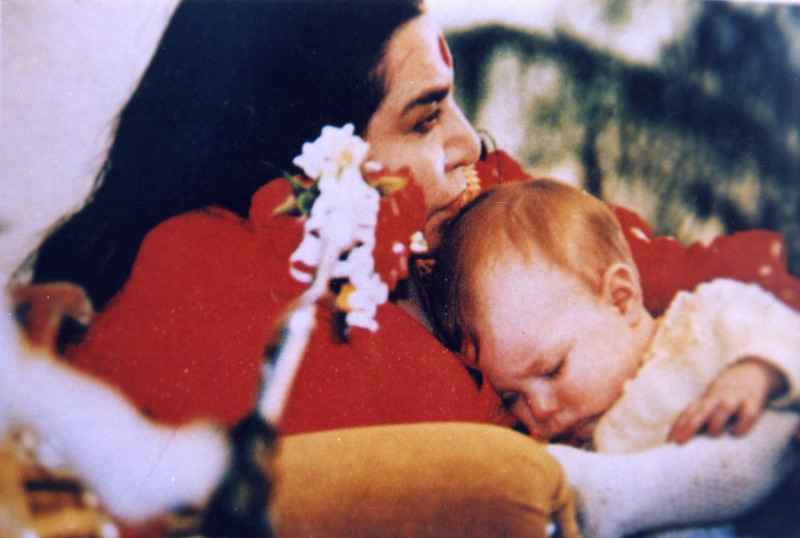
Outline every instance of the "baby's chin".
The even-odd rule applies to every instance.
[[[565,444],[573,446],[583,446],[589,444],[593,437],[595,429],[602,415],[596,415],[594,416],[580,420],[562,432],[550,437],[550,442],[560,444]]]

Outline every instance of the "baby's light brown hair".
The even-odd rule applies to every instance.
[[[635,270],[635,265],[627,242],[616,218],[608,207],[598,199],[572,186],[553,180],[540,179],[522,183],[502,184],[483,193],[463,209],[448,225],[435,255],[433,270],[425,284],[429,315],[439,338],[451,349],[458,352],[470,327],[470,295],[480,275],[505,259],[509,248],[527,261],[543,259],[557,268],[577,277],[596,293],[601,293],[604,272],[616,262],[628,263]]]

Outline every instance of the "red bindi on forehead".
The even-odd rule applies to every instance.
[[[441,34],[438,38],[439,51],[442,58],[447,67],[452,67],[452,57],[448,47],[443,37]]]

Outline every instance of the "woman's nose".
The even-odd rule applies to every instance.
[[[446,143],[446,166],[448,171],[460,166],[464,166],[474,164],[480,157],[481,150],[479,137],[472,125],[458,106],[453,102],[452,104],[453,110],[450,116],[451,122]]]

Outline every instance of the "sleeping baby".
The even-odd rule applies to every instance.
[[[798,401],[800,366],[800,315],[757,286],[723,279],[703,284],[692,293],[680,292],[662,317],[653,318],[645,308],[637,269],[617,220],[603,202],[573,187],[549,179],[502,185],[481,195],[452,222],[437,254],[430,300],[431,315],[443,340],[456,350],[467,364],[478,369],[501,397],[508,408],[537,439],[576,445],[607,453],[637,452],[671,442],[684,443],[701,431],[715,437],[729,429],[736,436],[783,435],[787,445],[798,422],[795,413],[777,410]],[[786,453],[763,452],[763,466],[772,465]],[[765,413],[772,417],[759,420],[767,403],[776,410]],[[570,479],[577,474],[564,465]]]

